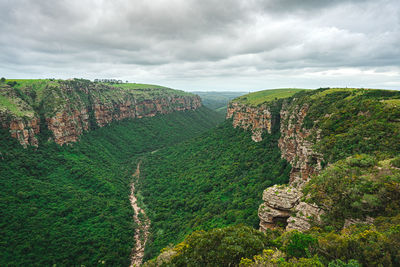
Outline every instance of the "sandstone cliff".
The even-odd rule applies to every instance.
[[[303,230],[309,228],[309,220],[313,217],[319,218],[321,210],[300,200],[302,196],[301,189],[313,174],[317,174],[321,169],[321,164],[322,156],[311,149],[314,144],[309,138],[313,134],[320,135],[316,129],[308,129],[303,126],[303,122],[307,114],[309,106],[307,103],[303,103],[295,98],[284,98],[286,99],[275,100],[256,106],[252,106],[248,104],[244,103],[231,102],[228,107],[227,118],[232,118],[234,127],[240,127],[244,129],[249,129],[253,132],[252,139],[256,142],[261,141],[263,132],[271,133],[272,128],[280,129],[280,137],[278,144],[283,158],[287,160],[292,166],[289,185],[285,186],[275,186],[268,188],[264,191],[263,197],[264,203],[259,207],[260,229],[272,228],[278,225],[284,226],[288,229],[299,229]],[[277,117],[279,119],[271,119]]]
[[[83,133],[94,127],[102,127],[112,122],[128,118],[137,118],[150,117],[160,114],[165,114],[176,111],[195,110],[202,105],[199,96],[168,88],[142,85],[140,86],[133,84],[114,85],[99,83],[95,83],[85,80],[74,79],[65,81],[59,80],[55,81],[46,80],[20,81],[15,85],[1,84],[0,121],[3,128],[8,129],[12,137],[16,138],[25,147],[29,145],[38,146],[38,135],[46,128],[50,131],[52,140],[61,145],[76,142]]]

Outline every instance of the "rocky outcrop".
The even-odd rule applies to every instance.
[[[300,202],[294,207],[294,211],[291,216],[287,219],[287,224],[286,229],[287,231],[297,229],[295,230],[304,231],[310,229],[312,220],[313,221],[317,222],[321,222],[321,217],[320,217],[323,213],[322,209],[315,205],[304,202]]]
[[[55,142],[60,145],[64,144],[78,141],[80,135],[85,131],[89,131],[89,115],[87,109],[84,108],[80,110],[72,110],[56,113],[54,117],[46,118],[47,125],[49,130],[52,131]]]
[[[39,119],[35,117],[31,118],[13,118],[7,122],[6,121],[2,124],[3,128],[9,129],[9,131],[12,137],[17,139],[21,145],[25,147],[25,148],[29,145],[38,147],[38,141],[36,136],[40,131],[39,123]]]
[[[302,195],[300,191],[295,188],[291,186],[275,185],[263,191],[263,199],[264,203],[261,204],[259,208],[258,213],[260,220],[260,230],[265,230],[269,228],[273,228],[277,226],[286,226],[288,217],[290,217],[292,209],[298,204],[300,199]]]
[[[272,118],[270,109],[267,105],[263,105],[258,107],[254,107],[243,104],[233,102],[229,104],[227,111],[227,119],[233,118],[233,125],[235,128],[238,127],[245,129],[250,129],[252,132],[252,140],[256,142],[262,141],[262,132],[266,131],[271,134]]]

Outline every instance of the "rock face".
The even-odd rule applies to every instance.
[[[316,153],[311,149],[314,144],[307,140],[315,129],[306,129],[303,125],[309,106],[306,104],[298,105],[295,99],[290,105],[287,101],[283,103],[280,113],[281,122],[280,127],[281,136],[279,140],[278,145],[284,158],[293,166],[290,175],[290,184],[301,186],[303,184],[314,174],[318,173],[321,169],[321,164],[322,156]]]
[[[27,145],[38,146],[38,141],[36,136],[40,131],[39,123],[38,118],[35,117],[31,118],[14,118],[7,123],[5,120],[2,124],[3,128],[8,128],[12,137],[17,139],[22,146],[27,147]]]
[[[300,191],[295,188],[291,186],[274,185],[263,192],[263,199],[264,203],[261,204],[259,208],[258,213],[260,220],[260,229],[265,230],[268,228],[273,228],[280,224],[286,225],[286,220],[290,217],[291,211],[299,202],[302,195]]]
[[[256,142],[262,141],[262,132],[266,131],[271,134],[272,118],[270,108],[266,105],[261,106],[257,107],[248,106],[243,104],[233,102],[229,104],[227,111],[227,119],[233,118],[233,127],[240,127],[244,129],[250,129],[252,132],[252,140]]]
[[[194,110],[202,106],[200,96],[166,88],[158,87],[149,89],[132,87],[119,87],[77,79],[75,80],[46,82],[45,86],[37,93],[33,86],[20,89],[16,89],[6,84],[0,84],[2,98],[6,104],[0,106],[0,122],[3,128],[8,129],[12,137],[17,138],[24,147],[28,145],[38,146],[37,136],[41,131],[39,121],[43,120],[50,131],[55,142],[61,145],[78,141],[81,135],[95,126],[102,127],[112,122],[130,118],[139,118],[156,116],[158,114],[165,114],[177,111]],[[38,80],[38,84],[43,85],[43,81]]]
[[[260,205],[258,212],[260,220],[260,230],[264,230],[268,228],[273,228],[277,226],[284,226],[288,230],[292,229],[305,230],[310,227],[310,220],[315,219],[320,220],[321,211],[318,207],[299,201],[302,197],[301,189],[313,174],[317,174],[321,169],[321,165],[322,155],[318,154],[312,150],[313,143],[309,141],[310,135],[314,133],[318,136],[319,133],[314,129],[306,129],[303,124],[305,118],[309,107],[307,104],[300,103],[295,99],[286,99],[279,104],[276,102],[272,102],[255,107],[233,102],[228,106],[227,118],[233,118],[233,126],[251,130],[253,134],[252,139],[257,142],[262,140],[261,136],[264,131],[271,133],[271,128],[276,126],[275,123],[279,123],[278,127],[280,131],[281,136],[278,143],[283,158],[287,160],[292,166],[290,177],[290,181],[288,186],[274,186],[266,189],[263,194],[264,203]],[[274,119],[274,114],[270,111],[275,109],[278,104],[279,119]]]

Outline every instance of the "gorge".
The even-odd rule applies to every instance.
[[[400,240],[398,234],[400,199],[399,175],[400,127],[399,92],[386,90],[335,88],[321,88],[316,90],[288,89],[267,90],[240,96],[229,103],[225,122],[220,114],[204,107],[199,96],[153,85],[93,83],[84,79],[66,80],[15,80],[16,84],[1,83],[0,113],[1,129],[0,160],[2,217],[0,222],[3,229],[0,245],[3,252],[0,263],[15,265],[127,265],[144,261],[145,266],[169,265],[174,266],[255,266],[281,263],[285,266],[323,266],[339,260],[346,262],[355,261],[366,266],[378,265],[393,266],[400,262],[396,253]]]

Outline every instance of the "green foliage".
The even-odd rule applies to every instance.
[[[297,259],[297,258],[286,259],[286,255],[279,250],[268,249],[263,251],[262,255],[257,255],[253,257],[253,260],[246,258],[242,258],[239,267],[256,267],[260,266],[279,267],[320,267],[324,266],[319,259],[317,255],[316,255],[311,258],[301,258]]]
[[[147,84],[127,83],[123,83],[121,84],[112,84],[112,87],[117,88],[119,88],[133,92],[135,92],[135,94],[146,94],[148,98],[148,96],[161,95],[171,94],[172,95],[181,95],[183,96],[188,95],[192,95],[192,94],[180,90],[172,89],[167,87],[156,85]]]
[[[395,167],[400,168],[400,157],[398,157],[394,158],[391,162],[391,164]]]
[[[310,200],[326,210],[325,218],[327,222],[339,228],[343,227],[343,223],[346,218],[364,218],[368,216],[374,217],[379,216],[395,216],[400,208],[400,171],[384,163],[376,163],[376,159],[367,155],[357,155],[337,162],[327,168],[309,182],[304,190],[304,194],[309,194]]]
[[[361,267],[361,265],[356,260],[352,259],[347,262],[349,263],[344,262],[339,259],[331,261],[328,265],[328,267]]]
[[[133,211],[129,202],[131,176],[135,169],[135,160],[144,153],[156,150],[192,137],[215,125],[218,121],[211,121],[215,113],[205,108],[195,111],[179,112],[148,118],[120,121],[87,133],[81,137],[81,141],[72,145],[61,147],[52,142],[45,142],[36,149],[29,147],[25,149],[5,130],[1,129],[0,156],[0,230],[0,266],[50,266],[54,264],[65,266],[94,266],[104,261],[107,266],[127,266],[133,242],[135,225],[132,219]]]
[[[319,246],[318,251],[325,257],[329,259],[339,259],[342,261],[350,261],[348,264],[355,264],[350,266],[399,266],[400,262],[399,247],[400,249],[400,232],[399,215],[397,215],[392,223],[381,224],[379,221],[372,225],[365,225],[353,226],[345,229],[338,233],[318,233],[318,242]],[[358,261],[361,265],[356,265],[353,259]],[[336,261],[337,266],[341,266]]]
[[[145,178],[141,180],[138,188],[142,195],[147,208],[147,212],[152,222],[151,229],[152,237],[146,248],[148,259],[156,256],[161,249],[171,243],[175,243],[183,240],[184,236],[197,229],[208,229],[241,223],[257,227],[259,222],[257,210],[262,201],[262,193],[265,188],[277,183],[284,183],[288,181],[291,166],[281,156],[277,143],[279,136],[279,132],[271,135],[265,135],[262,142],[256,143],[251,140],[251,133],[238,128],[234,129],[231,125],[232,121],[227,121],[223,124],[199,137],[159,151],[147,157],[142,163],[142,173]]]
[[[250,227],[241,225],[237,225],[208,231],[196,231],[186,237],[184,241],[175,248],[176,255],[172,257],[171,265],[176,266],[238,266],[242,258],[251,256],[262,252],[262,250],[268,247],[272,244],[271,234],[267,235]]]
[[[239,102],[244,104],[248,104],[254,106],[273,101],[278,99],[291,97],[292,96],[297,93],[307,89],[299,89],[289,88],[287,89],[274,89],[259,91],[242,96],[235,99],[234,102]]]
[[[326,161],[331,163],[355,154],[376,154],[383,157],[394,156],[400,152],[400,110],[397,106],[392,104],[400,99],[400,91],[337,88],[333,89],[322,89],[310,91],[306,91],[296,94],[296,102],[291,106],[304,105],[310,106],[303,123],[303,127],[318,129],[319,134],[314,131],[313,139],[316,141],[315,150],[323,155]],[[316,137],[320,135],[319,139]]]
[[[309,258],[312,256],[312,252],[315,250],[317,243],[317,239],[310,235],[302,233],[297,231],[293,231],[286,234],[282,237],[283,241],[283,245],[282,250],[285,251],[288,257],[303,258]]]

